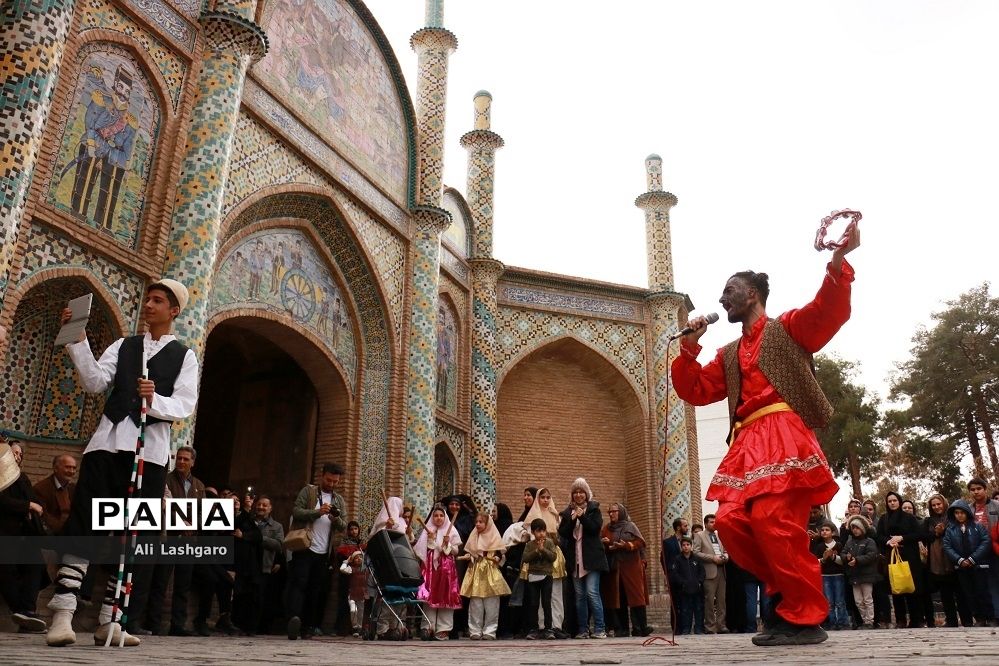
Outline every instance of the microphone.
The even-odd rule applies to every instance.
[[[671,342],[694,331],[692,327],[688,326],[668,339]],[[707,324],[709,325],[718,321],[719,315],[713,312],[703,316]]]

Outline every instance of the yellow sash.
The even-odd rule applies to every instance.
[[[734,442],[737,432],[742,428],[767,415],[779,412],[793,411],[791,407],[785,402],[780,402],[765,406],[753,412],[747,417],[741,421],[736,421],[729,436],[728,443],[730,445]]]

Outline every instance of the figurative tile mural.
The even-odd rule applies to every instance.
[[[438,307],[437,330],[437,345],[436,360],[437,366],[436,389],[436,401],[438,408],[452,414],[457,414],[458,378],[458,353],[459,334],[456,316],[452,309],[442,299]]]
[[[253,75],[289,106],[330,144],[344,151],[344,155],[389,193],[402,202],[407,199],[408,177],[407,141],[402,109],[391,73],[377,44],[354,9],[344,0],[274,0],[262,24],[271,44],[270,53],[254,68]]]
[[[24,296],[15,311],[4,373],[0,378],[4,399],[0,419],[2,427],[27,435],[62,440],[78,441],[87,439],[96,427],[105,395],[88,394],[77,384],[75,367],[64,350],[55,348],[53,342],[60,327],[59,316],[63,303],[92,290],[82,279],[55,279],[37,286]],[[95,306],[88,328],[88,338],[94,352],[99,356],[116,337],[111,321],[101,304],[95,299]]]
[[[316,251],[308,237],[300,231],[291,229],[268,229],[251,234],[229,249],[220,262],[211,293],[209,311],[214,313],[240,307],[255,307],[287,315],[322,339],[347,372],[351,386],[356,387],[357,371],[356,348],[349,316],[348,305],[325,262]]]
[[[160,122],[160,110],[149,83],[136,61],[127,50],[113,44],[101,43],[88,45],[82,50],[80,72],[71,100],[68,121],[64,129],[48,194],[48,203],[111,236],[118,242],[130,247],[135,246],[145,197],[146,183],[153,159]]]
[[[127,14],[113,5],[111,0],[82,0],[78,9],[84,33],[89,29],[100,28],[111,30],[135,39],[150,56],[163,77],[174,109],[178,107],[188,69],[186,62],[159,40],[149,34],[149,32]]]
[[[451,214],[452,222],[443,234],[442,239],[450,244],[457,256],[465,259],[468,255],[468,241],[469,235],[463,207],[459,202],[457,196],[453,191],[446,190],[442,199],[442,207]]]
[[[123,316],[134,328],[139,313],[144,287],[143,279],[102,257],[97,256],[62,236],[58,235],[39,225],[31,225],[26,240],[27,249],[24,256],[24,263],[18,280],[23,282],[39,271],[60,266],[69,266],[87,269],[109,291],[120,308]]]

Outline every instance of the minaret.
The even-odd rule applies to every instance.
[[[664,515],[660,517],[666,530],[674,518],[684,517],[690,521],[700,517],[700,485],[695,436],[687,436],[693,432],[694,409],[679,399],[672,387],[669,375],[671,363],[678,353],[678,344],[669,344],[669,337],[677,332],[679,319],[685,320],[692,306],[687,296],[674,290],[674,281],[670,232],[670,210],[679,202],[672,193],[663,191],[662,158],[653,154],[645,159],[648,191],[636,198],[635,205],[645,211],[647,263],[650,294],[645,299],[652,318],[653,363],[656,429],[659,475],[665,474],[662,493]]]
[[[417,147],[419,169],[417,205],[413,210],[412,260],[406,439],[404,494],[405,501],[414,507],[415,515],[426,515],[433,503],[434,441],[436,410],[436,377],[437,323],[439,299],[439,272],[441,235],[451,223],[450,214],[441,208],[448,57],[457,47],[457,38],[443,27],[443,0],[426,0],[426,26],[412,35],[410,43],[419,56],[416,109]]]
[[[16,248],[18,232],[49,111],[74,12],[75,0],[48,0],[44,2],[5,3],[0,18],[0,69],[4,74],[0,86],[0,304],[4,299]]]
[[[264,56],[267,50],[267,36],[254,21],[257,0],[218,0],[213,11],[204,12],[200,18],[206,42],[188,132],[162,275],[185,283],[191,296],[188,305],[175,322],[177,337],[202,359],[206,340],[207,309],[219,239],[222,202],[228,177],[233,140],[246,74],[250,66]],[[174,431],[172,449],[193,443],[194,417],[181,423]]]
[[[474,129],[461,137],[460,143],[469,152],[466,199],[472,215],[473,227],[472,255],[469,261],[472,269],[473,313],[471,390],[472,394],[471,488],[473,498],[480,509],[487,510],[496,501],[497,385],[496,360],[495,356],[498,309],[497,298],[497,284],[506,267],[493,258],[493,232],[495,153],[504,143],[503,138],[490,130],[492,96],[487,91],[479,91],[474,97]]]

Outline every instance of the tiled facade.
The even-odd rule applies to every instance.
[[[662,160],[647,160],[648,191],[635,202],[645,213],[650,288],[624,287],[506,267],[493,254],[496,154],[504,140],[490,129],[491,97],[483,91],[474,95],[470,130],[460,138],[469,155],[464,195],[442,181],[448,59],[458,40],[444,27],[443,2],[427,0],[427,24],[411,37],[420,60],[412,95],[384,35],[361,0],[219,0],[202,6],[201,0],[41,0],[4,15],[4,35],[29,25],[51,39],[0,45],[8,70],[3,99],[17,101],[16,114],[0,111],[4,159],[11,164],[0,191],[0,294],[10,342],[0,350],[5,399],[0,426],[23,434],[31,452],[80,448],[96,425],[102,396],[83,395],[63,351],[51,349],[58,307],[65,298],[93,290],[97,307],[88,334],[95,353],[121,335],[140,331],[143,287],[161,275],[183,280],[192,298],[176,325],[178,336],[204,359],[210,336],[220,326],[244,328],[282,346],[281,326],[299,331],[295,344],[315,352],[294,357],[323,360],[306,369],[322,405],[309,467],[331,460],[346,463],[348,508],[364,523],[378,511],[383,491],[404,496],[422,514],[444,491],[467,491],[482,508],[518,497],[497,497],[497,479],[535,481],[541,471],[502,469],[502,380],[552,345],[565,363],[593,364],[570,376],[610,377],[628,409],[625,441],[630,462],[649,459],[654,482],[629,477],[628,496],[636,516],[678,516],[698,517],[696,451],[691,410],[680,403],[665,380],[675,348],[664,343],[691,306],[674,284],[668,217],[676,198],[662,190]],[[132,127],[138,147],[118,152],[122,178],[113,169],[104,181],[121,186],[114,204],[80,203],[81,186],[102,181],[87,173],[86,131],[98,132],[112,150]],[[597,433],[581,437],[577,458],[601,484]],[[195,441],[194,418],[174,427],[173,446]],[[530,383],[519,383],[518,404],[544,405],[549,396],[532,396]],[[132,90],[112,112],[109,94],[126,76]],[[340,63],[369,84],[362,91],[329,63]],[[99,94],[110,121],[89,126]],[[330,27],[312,35],[309,24]]]

